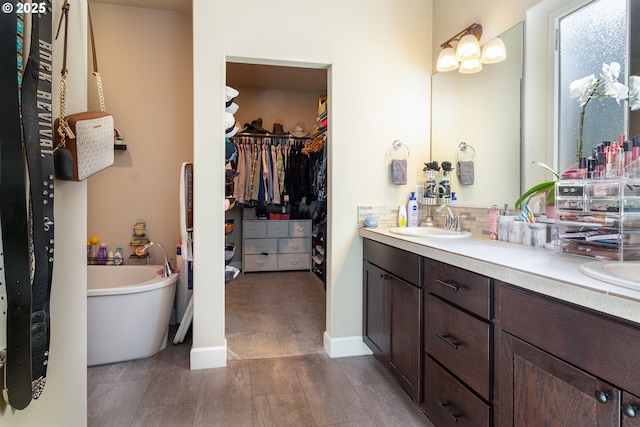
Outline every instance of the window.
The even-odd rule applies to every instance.
[[[557,36],[557,82],[558,118],[558,168],[563,171],[576,163],[576,140],[579,134],[580,113],[582,108],[577,100],[569,98],[569,87],[571,82],[592,74],[598,77],[601,71],[603,63],[617,62],[621,64],[621,71],[618,81],[626,84],[627,56],[627,0],[595,0],[559,18],[556,30]],[[583,156],[588,157],[591,153],[592,147],[605,140],[618,141],[618,136],[625,133],[626,102],[617,103],[614,98],[593,99],[586,108],[583,132]]]

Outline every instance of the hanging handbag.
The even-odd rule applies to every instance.
[[[112,116],[106,112],[101,77],[98,71],[97,60],[93,30],[90,12],[88,14],[88,19],[93,57],[93,74],[96,78],[101,111],[88,111],[65,116],[66,84],[68,71],[66,67],[68,18],[69,2],[65,1],[62,14],[58,28],[59,33],[63,18],[65,22],[64,48],[60,96],[60,117],[56,120],[54,125],[56,146],[54,150],[55,174],[57,179],[75,181],[81,181],[113,164],[114,160],[114,121]]]

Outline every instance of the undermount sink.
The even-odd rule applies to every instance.
[[[633,289],[640,289],[640,262],[631,262],[627,261],[621,262],[593,261],[582,264],[579,268],[579,271],[586,275],[601,281]]]
[[[394,234],[416,237],[450,238],[463,238],[470,237],[471,233],[468,231],[456,231],[433,227],[394,227],[388,231]]]

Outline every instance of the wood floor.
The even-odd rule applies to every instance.
[[[330,359],[324,352],[306,355],[245,360],[229,360],[226,368],[189,371],[189,354],[191,347],[190,331],[183,344],[171,345],[176,329],[171,327],[168,347],[152,357],[140,360],[88,368],[88,426],[104,426],[125,427],[129,426],[286,427],[327,426],[356,427],[387,427],[434,426],[372,356],[362,356]],[[324,318],[317,321],[324,323]]]

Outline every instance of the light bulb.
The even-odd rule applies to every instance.
[[[481,57],[480,59],[482,63],[488,64],[492,64],[500,62],[506,60],[506,48],[503,41],[499,38],[495,38],[483,46],[482,51]]]
[[[482,69],[482,64],[478,58],[474,59],[460,62],[459,72],[463,74],[470,74],[480,72]]]
[[[460,62],[479,58],[481,52],[479,43],[477,38],[472,34],[467,34],[461,38],[458,44],[456,53],[457,58]]]
[[[458,68],[458,61],[454,49],[449,45],[442,50],[439,55],[437,62],[437,71],[441,72],[445,72],[454,70]]]

